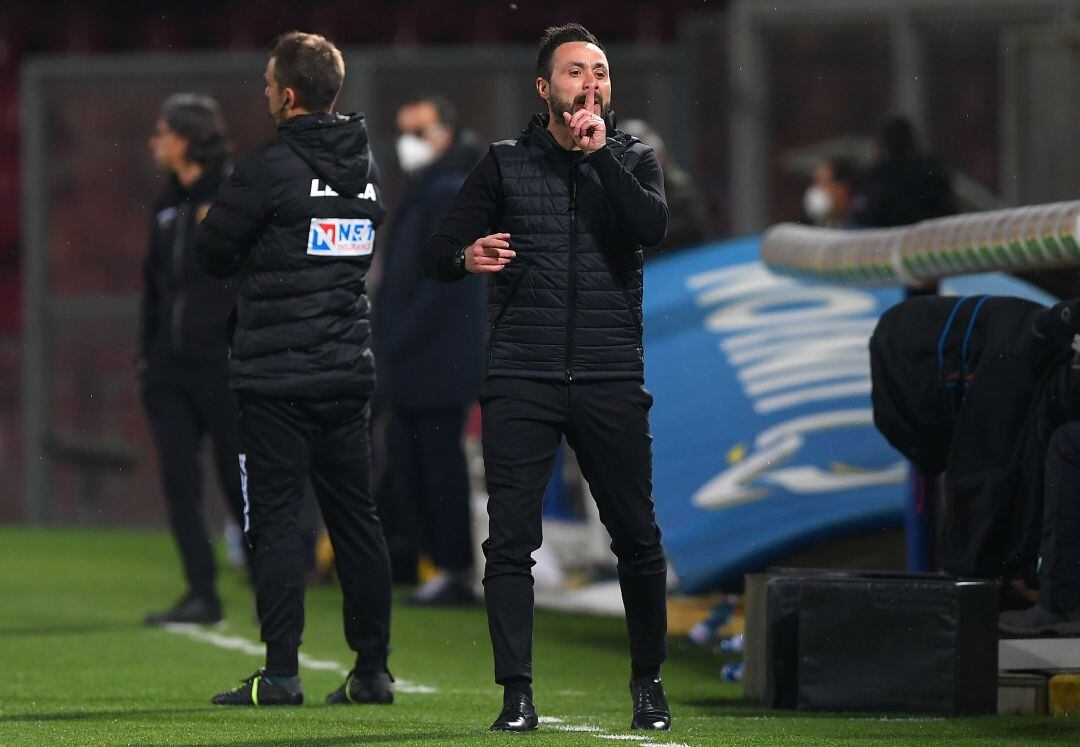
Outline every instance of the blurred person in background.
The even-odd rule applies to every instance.
[[[486,560],[484,586],[497,683],[503,686],[503,707],[491,730],[521,732],[537,728],[532,688],[533,555],[542,543],[542,500],[563,435],[574,450],[613,543],[630,639],[632,729],[669,729],[670,715],[659,672],[666,655],[666,562],[652,499],[652,450],[648,416],[653,396],[644,388],[642,334],[643,246],[662,241],[668,220],[661,166],[652,148],[617,130],[611,108],[612,86],[607,58],[597,39],[578,23],[549,28],[540,41],[535,86],[546,107],[517,139],[495,143],[467,179],[445,219],[423,249],[427,275],[454,282],[480,272],[488,277],[489,324],[487,377],[481,391],[484,459],[488,489],[489,538],[482,544]]]
[[[1057,427],[1050,436],[1045,461],[1042,531],[1039,548],[1038,580],[1039,586],[1036,604],[1026,609],[1001,611],[999,618],[999,629],[1002,634],[1015,637],[1080,636],[1080,501],[1077,494],[1080,483],[1080,421],[1075,420]]]
[[[278,38],[270,50],[264,75],[269,110],[278,127],[277,136],[240,159],[199,229],[195,249],[202,267],[214,277],[239,277],[236,325],[230,356],[230,384],[239,397],[240,466],[243,480],[247,539],[253,548],[257,604],[267,663],[240,686],[212,698],[215,704],[240,706],[300,704],[303,700],[297,656],[304,624],[304,546],[299,525],[305,478],[310,477],[334,549],[337,574],[342,588],[345,638],[357,658],[343,685],[326,697],[329,703],[393,702],[392,680],[387,669],[391,588],[387,549],[371,491],[369,407],[375,372],[370,340],[366,283],[377,227],[385,216],[363,116],[332,113],[346,71],[340,51],[322,36],[291,31]]]
[[[885,121],[878,134],[875,144],[877,157],[861,184],[856,194],[853,207],[852,222],[859,226],[879,228],[909,225],[923,220],[955,214],[957,210],[950,169],[940,158],[921,150],[913,123],[903,117],[892,117]]]
[[[235,303],[236,289],[205,274],[196,263],[193,246],[197,223],[201,221],[230,170],[231,143],[217,102],[208,96],[180,92],[164,101],[149,143],[157,166],[167,175],[165,189],[154,208],[148,253],[145,261],[138,366],[142,398],[158,453],[170,525],[181,559],[188,590],[172,608],[146,616],[146,624],[187,623],[214,624],[222,619],[222,609],[216,586],[216,566],[204,509],[200,456],[203,437],[211,436],[218,477],[234,521],[244,521],[240,474],[236,458],[238,451],[236,401],[228,386],[227,320]]]
[[[855,193],[858,180],[858,172],[853,162],[849,159],[841,157],[828,158],[816,166],[813,175],[813,181],[804,194],[804,208],[806,219],[819,226],[836,228],[851,227]]]
[[[657,245],[645,248],[646,257],[655,256],[679,249],[700,244],[706,241],[712,232],[708,211],[704,197],[694,184],[691,176],[669,158],[664,141],[648,123],[640,119],[631,119],[621,124],[620,129],[627,134],[637,138],[652,147],[663,169],[665,193],[669,212],[668,230],[663,240]]]
[[[473,601],[473,551],[470,511],[470,481],[461,438],[469,410],[476,401],[483,374],[483,339],[486,314],[483,277],[472,277],[453,285],[424,278],[420,267],[423,242],[435,232],[469,171],[485,152],[476,135],[458,130],[456,110],[444,97],[422,94],[408,101],[397,110],[397,155],[409,183],[390,230],[390,237],[374,312],[374,326],[380,389],[391,409],[385,457],[396,497],[406,503],[410,522],[418,522],[422,546],[437,572],[409,598],[420,604],[453,604]]]

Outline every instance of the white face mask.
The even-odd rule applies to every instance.
[[[432,164],[436,158],[435,148],[429,142],[414,134],[403,134],[398,137],[396,144],[396,152],[402,170],[407,174],[412,174]]]
[[[804,194],[803,206],[806,214],[814,223],[823,223],[832,211],[833,206],[831,197],[826,189],[818,185],[811,185]]]

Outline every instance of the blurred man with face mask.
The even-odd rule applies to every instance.
[[[483,278],[474,276],[459,284],[445,284],[423,277],[419,257],[423,243],[437,228],[470,170],[484,154],[480,143],[472,133],[458,131],[454,106],[441,96],[421,94],[402,105],[397,112],[399,164],[410,180],[393,223],[374,312],[380,394],[391,410],[387,439],[387,467],[394,497],[403,504],[381,507],[388,533],[399,534],[405,522],[418,523],[420,546],[436,567],[437,574],[415,592],[410,601],[422,604],[453,604],[473,601],[472,583],[473,553],[469,505],[470,485],[461,439],[468,411],[476,400],[483,374],[483,337],[486,314]]]

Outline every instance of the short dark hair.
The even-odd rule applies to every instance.
[[[594,35],[579,23],[569,23],[564,25],[550,27],[545,30],[540,39],[537,61],[537,75],[549,81],[553,75],[552,60],[555,50],[562,44],[572,42],[585,42],[594,44],[602,50],[604,49],[602,45]]]
[[[204,167],[215,167],[228,159],[232,151],[232,145],[228,137],[227,128],[218,103],[210,96],[192,93],[177,93],[168,97],[162,104],[159,117],[169,128],[188,141],[185,158]]]
[[[268,57],[275,60],[274,72],[278,86],[292,88],[297,94],[296,106],[312,111],[328,111],[333,105],[341,89],[345,73],[344,59],[334,44],[321,35],[291,31],[280,35],[271,46]]]
[[[457,109],[451,101],[442,95],[421,91],[403,102],[399,108],[425,103],[429,103],[435,108],[439,123],[456,131],[458,123],[458,114]]]
[[[910,155],[916,151],[918,143],[914,125],[910,120],[902,116],[891,116],[881,125],[878,135],[878,142],[886,153],[892,158],[900,158]]]

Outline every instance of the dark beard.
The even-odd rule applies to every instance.
[[[565,113],[573,116],[574,112],[574,106],[579,103],[578,99],[584,98],[579,96],[571,100],[561,100],[552,96],[549,101],[549,108],[550,116],[563,126],[567,126],[563,114]],[[600,115],[603,119],[610,113],[611,108],[608,102],[601,101],[601,110]]]

